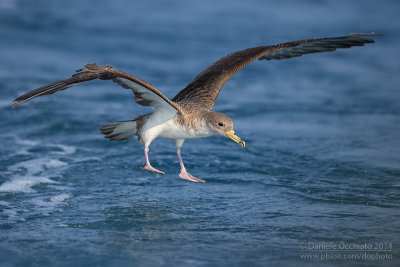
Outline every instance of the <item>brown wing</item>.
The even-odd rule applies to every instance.
[[[364,36],[373,36],[377,34],[372,33],[370,34],[352,34],[348,36],[340,37],[312,39],[290,42],[269,46],[262,46],[248,49],[232,53],[220,59],[201,73],[185,88],[171,100],[175,102],[194,102],[201,104],[212,110],[215,101],[222,87],[233,75],[256,59],[262,60],[283,59],[300,56],[306,54],[320,52],[334,51],[338,48],[348,48],[354,46],[362,46],[366,43],[375,43],[372,39],[367,38]]]
[[[83,69],[77,70],[78,73],[74,74],[71,78],[49,84],[29,92],[15,99],[13,106],[14,108],[36,97],[44,95],[52,94],[58,91],[64,90],[80,83],[96,79],[107,80],[112,80],[121,86],[127,89],[131,89],[135,95],[135,100],[138,104],[146,106],[151,106],[155,109],[163,109],[163,114],[167,113],[171,116],[175,113],[180,112],[179,105],[171,101],[151,84],[138,78],[116,69],[109,65],[100,66],[94,63],[85,66]]]

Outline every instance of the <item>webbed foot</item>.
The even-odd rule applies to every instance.
[[[154,173],[163,174],[164,174],[166,173],[155,168],[150,165],[146,165],[146,166],[142,168],[145,170],[150,171]]]
[[[200,182],[205,183],[205,181],[199,178],[193,176],[185,170],[182,170],[180,174],[179,175],[180,178],[188,180],[194,182]]]

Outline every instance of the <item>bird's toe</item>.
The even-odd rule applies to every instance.
[[[195,177],[186,171],[181,171],[180,175],[179,176],[180,178],[185,179],[189,181],[196,182],[200,182],[205,183],[205,181],[199,178]]]
[[[155,168],[150,165],[146,165],[146,166],[142,168],[145,170],[150,171],[154,173],[163,174],[164,174],[166,173]]]

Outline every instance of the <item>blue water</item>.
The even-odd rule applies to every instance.
[[[399,266],[400,260],[400,75],[400,25],[398,1],[201,1],[98,1],[0,0],[0,265],[125,266],[187,266],[346,265],[363,264]],[[123,142],[108,142],[97,130],[104,122],[130,119],[149,110],[134,103],[132,93],[110,82],[95,81],[49,96],[38,98],[14,110],[10,108],[11,100],[23,93],[48,83],[67,77],[87,63],[109,64],[152,83],[171,98],[203,69],[222,56],[239,49],[301,39],[371,31],[384,33],[374,44],[330,53],[309,55],[288,60],[255,62],[239,73],[223,88],[214,109],[233,118],[237,134],[247,141],[246,151],[226,138],[218,137],[185,141],[182,152],[187,168],[194,175],[205,180],[205,185],[179,180],[179,164],[173,143],[168,140],[157,140],[151,145],[150,158],[154,166],[166,172],[164,176],[141,171],[144,164],[143,147],[134,140]],[[315,244],[385,244],[387,259],[321,260],[302,259],[302,245]],[[346,254],[348,250],[331,252]],[[369,249],[368,254],[379,253]]]

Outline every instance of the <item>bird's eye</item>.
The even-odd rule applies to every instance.
[[[221,122],[219,122],[218,125],[222,127],[223,126],[225,125]]]

